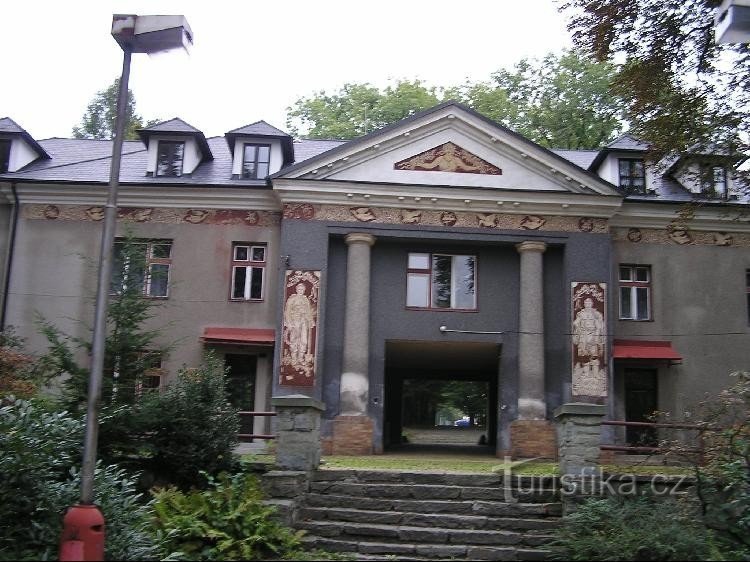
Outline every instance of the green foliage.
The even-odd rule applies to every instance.
[[[112,139],[114,135],[117,107],[117,101],[119,86],[119,77],[112,84],[105,89],[97,92],[89,104],[81,120],[80,125],[73,128],[73,134],[74,138],[82,139],[86,138],[93,139]],[[144,122],[141,116],[136,113],[135,100],[132,90],[128,89],[125,130],[124,139],[129,140],[138,140],[137,129],[144,127]],[[149,121],[145,126],[149,126],[155,122]]]
[[[185,493],[171,487],[155,493],[155,525],[158,535],[164,537],[165,554],[171,553],[173,558],[189,560],[251,560],[287,557],[294,559],[293,551],[300,547],[299,535],[284,527],[274,519],[274,508],[262,505],[262,497],[257,481],[253,476],[239,473],[231,476],[224,474],[217,479],[209,479],[210,488],[203,491],[193,490]]]
[[[158,475],[182,486],[200,486],[205,484],[204,473],[211,475],[232,468],[236,461],[232,451],[236,447],[239,428],[239,417],[236,410],[228,402],[225,386],[225,373],[219,360],[209,353],[200,369],[182,369],[175,380],[163,392],[146,394],[141,401],[135,423],[139,425],[145,435],[140,444],[152,451],[152,467]]]
[[[564,5],[570,16],[569,30],[573,31],[577,48],[601,61],[617,62],[620,67],[614,81],[614,92],[625,100],[629,120],[635,135],[650,142],[656,158],[672,153],[693,154],[699,157],[702,152],[723,153],[732,158],[748,151],[747,133],[750,129],[750,54],[746,44],[717,44],[714,39],[714,17],[720,0],[605,0],[594,2],[587,0],[565,0]],[[747,173],[740,171],[747,180]]]
[[[47,411],[34,402],[8,398],[0,409],[0,496],[3,500],[0,504],[0,560],[17,560],[54,559],[58,550],[64,509],[77,502],[80,484],[80,475],[74,467],[80,462],[83,422],[67,413]],[[150,508],[136,492],[134,479],[122,470],[115,467],[99,465],[95,473],[96,500],[105,517],[107,538],[106,553],[108,560],[141,560],[152,559],[156,553],[153,541],[147,531]]]
[[[709,560],[716,559],[717,554],[712,535],[699,522],[695,511],[670,499],[639,496],[634,497],[599,499],[589,499],[579,506],[576,511],[564,518],[553,547],[555,558],[562,560]]]
[[[559,55],[550,54],[539,60],[523,59],[510,69],[496,71],[489,82],[468,83],[460,89],[460,99],[479,112],[546,147],[566,149],[596,149],[611,141],[622,128],[622,103],[609,91],[616,71],[610,63],[597,63],[569,50]]]
[[[22,398],[32,398],[37,392],[41,381],[36,373],[34,360],[22,352],[22,340],[15,333],[14,328],[10,326],[0,333],[0,396],[11,395]]]
[[[287,108],[287,126],[294,135],[299,135],[302,128],[306,130],[306,136],[310,138],[328,138],[349,139],[358,137],[405,118],[419,111],[426,109],[439,103],[436,88],[426,86],[419,80],[407,81],[403,80],[388,86],[382,91],[369,84],[347,83],[338,93],[329,94],[324,91],[316,92],[310,97],[303,97],[297,100],[292,107]]]
[[[296,136],[303,132],[308,138],[354,138],[375,130],[431,107],[443,100],[456,99],[488,117],[547,147],[574,149],[597,148],[612,139],[622,127],[622,103],[609,91],[616,70],[612,64],[592,62],[574,52],[565,52],[559,56],[550,54],[541,60],[522,60],[511,69],[498,70],[489,81],[469,82],[461,86],[439,88],[426,85],[418,80],[397,82],[381,90],[369,84],[347,84],[337,93],[316,92],[312,96],[300,98],[287,111],[287,125]]]

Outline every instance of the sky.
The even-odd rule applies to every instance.
[[[323,89],[332,93],[348,82],[367,82],[382,87],[394,80],[419,78],[429,84],[447,86],[487,79],[494,70],[511,66],[523,57],[540,57],[572,46],[564,15],[557,11],[557,0],[459,0],[379,0],[367,3],[350,0],[285,0],[281,1],[217,0],[39,0],[4,4],[0,30],[3,84],[0,88],[0,117],[9,116],[36,138],[69,137],[96,92],[105,88],[121,73],[122,51],[110,35],[112,13],[186,15],[196,41],[190,54],[170,53],[155,57],[133,55],[130,82],[139,114],[147,119],[180,117],[210,137],[261,119],[285,130],[286,109],[299,98]]]

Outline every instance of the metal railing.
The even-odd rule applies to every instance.
[[[274,417],[278,414],[276,412],[254,411],[239,411],[238,414],[242,417],[250,417],[254,419],[256,417]],[[276,439],[276,435],[271,434],[239,433],[237,438],[244,439],[254,439],[271,440]]]
[[[642,422],[615,420],[604,420],[601,425],[609,426],[639,428],[685,430],[692,430],[701,432],[711,429],[701,425],[673,423],[647,422]],[[600,445],[601,451],[628,452],[633,453],[656,454],[666,451],[663,447],[623,445]],[[703,444],[702,433],[699,433],[698,439],[699,447],[684,449],[683,452],[688,452],[701,454],[703,451]]]

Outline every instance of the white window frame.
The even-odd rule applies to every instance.
[[[172,256],[173,240],[169,239],[135,239],[132,244],[143,246],[145,250],[145,254],[144,263],[145,267],[144,278],[142,286],[142,292],[144,297],[156,299],[165,299],[169,298],[169,291],[171,282]],[[157,265],[166,266],[166,293],[163,295],[152,295],[152,288],[153,266]],[[169,257],[165,258],[161,257],[154,257],[154,245],[169,245]],[[129,263],[123,263],[123,268],[126,273],[130,265]],[[124,239],[116,239],[115,245],[124,243]],[[120,291],[127,289],[124,285],[118,291],[110,294],[119,294]]]
[[[477,288],[477,256],[469,254],[458,254],[419,252],[409,252],[407,256],[407,284],[406,305],[407,309],[424,310],[451,311],[476,311],[478,307]],[[451,300],[450,307],[438,307],[433,305],[433,290],[434,280],[433,260],[434,256],[447,257],[451,258]],[[468,308],[466,307],[456,307],[457,291],[457,282],[455,272],[455,257],[465,258],[469,257],[474,259],[474,279],[473,306]],[[428,283],[427,306],[411,305],[408,300],[410,275],[420,275],[428,277]],[[413,268],[408,266],[412,256],[426,256],[429,264],[429,268]]]
[[[634,264],[620,264],[618,267],[618,278],[619,282],[618,293],[619,319],[629,321],[650,321],[653,319],[652,298],[652,270],[650,265]],[[646,302],[647,314],[645,318],[638,317],[638,302],[637,297],[638,293],[638,289],[646,289]],[[625,316],[623,310],[623,288],[629,288],[630,316]],[[637,274],[638,270],[646,271],[646,281],[637,280]],[[623,270],[627,270],[629,279],[624,278]]]
[[[265,296],[265,286],[266,286],[268,250],[267,245],[255,243],[243,243],[241,242],[232,244],[232,261],[230,279],[230,289],[229,296],[231,301],[238,302],[260,302],[264,300]],[[244,293],[242,297],[236,297],[234,293],[236,273],[238,269],[245,269]],[[251,290],[253,282],[253,278],[258,270],[262,271],[260,297],[251,297]],[[247,259],[238,259],[238,248],[243,248],[247,249]],[[253,259],[255,250],[263,250],[263,261]]]

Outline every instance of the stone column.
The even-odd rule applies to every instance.
[[[321,456],[320,425],[321,412],[326,408],[322,402],[304,395],[290,395],[272,398],[271,403],[275,407],[277,415],[276,465],[280,469],[288,471],[308,471],[316,469],[319,465]]]
[[[525,241],[516,245],[520,258],[519,344],[518,351],[518,419],[511,424],[511,454],[513,458],[555,458],[557,452],[553,425],[546,418],[545,381],[544,315],[543,272],[543,254],[546,249],[546,243],[539,241]]]
[[[345,240],[348,246],[347,275],[345,305],[345,318],[343,352],[343,360],[340,391],[340,414],[347,416],[363,416],[367,414],[369,383],[368,371],[369,355],[369,314],[370,292],[370,250],[375,241],[375,237],[365,233],[351,233],[346,236]]]
[[[331,451],[334,454],[348,454],[359,455],[372,453],[373,422],[367,415],[369,396],[369,317],[370,291],[370,261],[371,247],[375,241],[375,237],[366,233],[350,233],[345,238],[348,249],[342,372],[340,383],[340,415],[335,418],[333,424],[333,439]]]
[[[519,378],[518,417],[522,420],[544,420],[546,416],[544,355],[543,274],[543,253],[546,249],[546,243],[535,241],[525,241],[516,246],[520,256],[520,291],[518,368]]]

